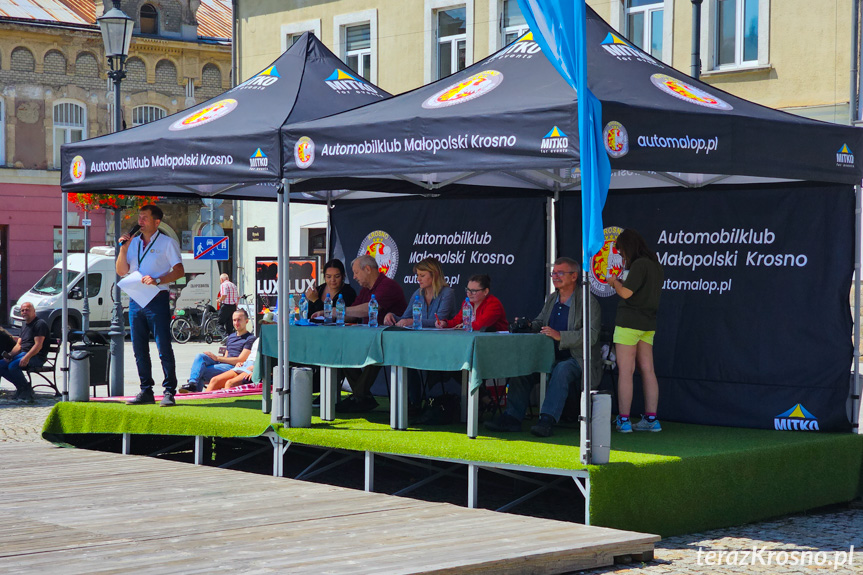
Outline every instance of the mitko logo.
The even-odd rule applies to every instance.
[[[836,162],[837,166],[844,167],[854,167],[855,163],[855,159],[854,155],[851,151],[847,144],[843,144],[843,145],[840,149],[836,154]]]
[[[537,43],[533,41],[533,34],[529,32],[505,48],[492,56],[488,60],[489,62],[500,59],[529,59],[541,52],[541,48]]]
[[[487,70],[476,74],[435,94],[422,104],[422,108],[432,109],[445,107],[463,103],[489,93],[501,84],[503,80],[503,74],[495,70]]]
[[[369,84],[362,79],[343,70],[339,69],[335,69],[331,75],[324,80],[327,85],[336,92],[340,94],[365,94],[374,95],[380,97],[384,96],[375,87]]]
[[[79,155],[74,157],[69,169],[70,176],[74,184],[75,183],[79,183],[85,179],[86,173],[86,163],[81,155]]]
[[[230,91],[253,90],[263,90],[275,84],[281,78],[275,66],[271,66],[258,74],[235,87]]]
[[[606,37],[601,43],[602,48],[609,54],[620,61],[638,61],[652,64],[660,68],[665,68],[662,64],[650,56],[634,47],[618,36],[612,33],[608,33]]]
[[[726,111],[734,109],[731,105],[720,99],[690,84],[664,74],[655,74],[651,76],[651,82],[662,91],[678,99],[701,106],[714,109]]]
[[[590,288],[593,293],[600,297],[608,297],[615,294],[615,290],[607,283],[608,273],[613,271],[613,275],[619,275],[623,270],[623,259],[615,246],[616,239],[624,229],[614,226],[604,228],[604,244],[598,253],[593,256],[590,263],[589,274]]]
[[[603,131],[603,141],[608,154],[613,158],[619,158],[625,156],[629,150],[629,139],[628,134],[624,126],[620,123],[615,121],[610,121],[605,127]]]
[[[259,147],[255,152],[251,155],[250,160],[250,170],[255,171],[268,171],[268,158]]]
[[[555,125],[542,139],[541,148],[541,153],[566,153],[569,146],[568,138],[566,134]]]
[[[194,128],[216,120],[225,116],[234,110],[239,103],[233,99],[223,99],[203,108],[193,112],[174,122],[168,129],[172,131],[178,131]]]
[[[394,240],[387,232],[378,230],[370,233],[362,240],[357,256],[370,255],[377,261],[379,271],[391,279],[395,278],[399,260],[399,250]]]
[[[297,142],[294,148],[294,152],[295,162],[298,168],[305,169],[312,165],[315,157],[315,144],[311,138],[303,136]]]
[[[798,402],[794,407],[783,413],[774,417],[774,428],[777,430],[802,431],[820,431],[817,419],[800,404]]]

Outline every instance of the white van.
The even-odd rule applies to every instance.
[[[90,252],[88,260],[89,272],[88,283],[90,318],[90,329],[98,331],[108,331],[113,313],[113,291],[115,272],[114,247],[93,247]],[[192,254],[182,254],[185,276],[170,285],[172,308],[194,307],[196,303],[208,301],[215,306],[219,283],[219,270],[216,262],[195,260]],[[17,328],[24,324],[19,307],[26,302],[33,303],[37,316],[46,321],[51,328],[52,334],[59,337],[61,330],[62,296],[62,264],[58,263],[50,270],[27,292],[21,296],[11,310],[11,323]],[[82,326],[84,254],[69,254],[67,262],[69,321],[70,329],[77,330]],[[121,292],[124,312],[128,311],[129,297]],[[129,326],[126,318],[124,325]]]

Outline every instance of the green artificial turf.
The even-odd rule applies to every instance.
[[[604,466],[587,466],[591,480],[590,521],[596,525],[661,534],[665,536],[739,524],[853,499],[863,493],[863,437],[857,435],[786,432],[690,425],[664,422],[662,433],[612,434],[611,462]],[[556,426],[554,436],[548,439],[533,438],[526,421],[523,433],[492,433],[482,429],[476,440],[466,437],[464,424],[428,427],[399,432],[389,428],[389,412],[385,403],[373,413],[325,422],[314,416],[309,429],[275,427],[276,433],[296,443],[358,451],[411,455],[489,463],[506,463],[539,468],[586,469],[579,461],[579,437],[576,427]],[[270,415],[262,413],[260,396],[211,400],[181,400],[176,407],[138,406],[98,402],[57,404],[46,421],[43,432],[46,438],[79,433],[117,433],[233,437],[257,437],[270,428]]]

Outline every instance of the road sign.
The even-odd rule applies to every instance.
[[[229,259],[230,254],[228,237],[202,236],[197,236],[193,238],[193,247],[194,259],[199,260],[213,260],[224,261]]]

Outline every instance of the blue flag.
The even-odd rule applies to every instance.
[[[582,199],[582,223],[583,269],[588,272],[591,258],[603,247],[604,241],[602,214],[610,182],[610,163],[603,147],[601,102],[590,92],[587,83],[586,13],[585,0],[518,0],[522,12],[533,33],[533,38],[565,80],[576,90],[578,97],[578,114]]]

